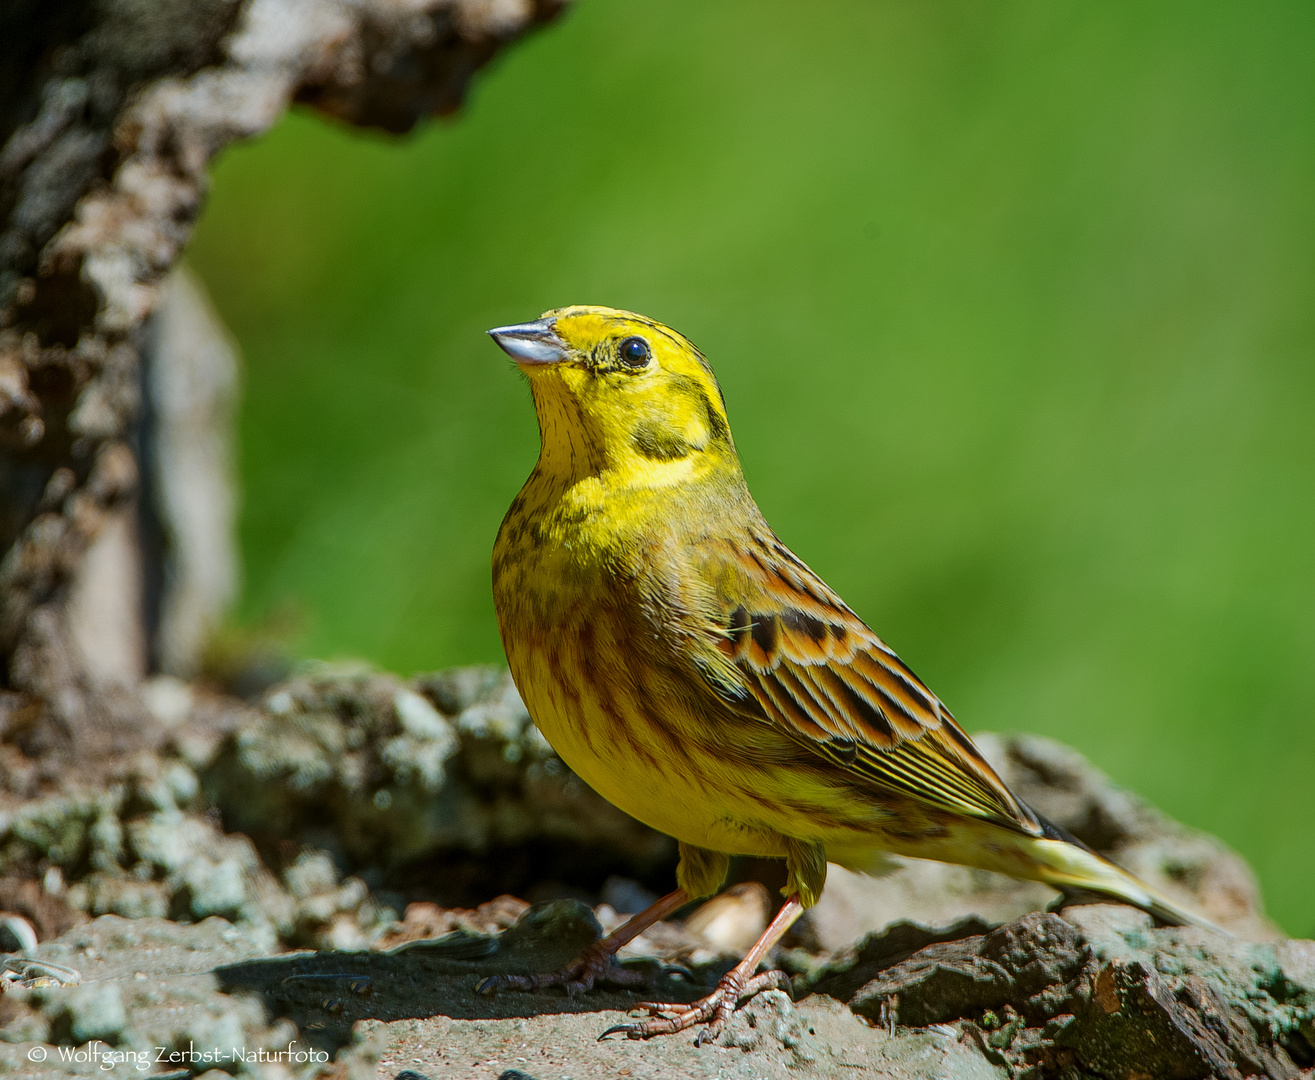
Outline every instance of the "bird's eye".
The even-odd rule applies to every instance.
[[[640,368],[646,365],[651,357],[651,350],[647,342],[642,337],[630,337],[621,342],[618,352],[619,358],[623,364],[635,368]]]

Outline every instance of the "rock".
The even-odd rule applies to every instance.
[[[184,1061],[187,1047],[233,1044],[327,1057],[268,1066],[280,1077],[390,1075],[417,1061],[433,1076],[459,1075],[477,1061],[490,1072],[577,1078],[629,1076],[753,1077],[1127,1077],[1136,1075],[1293,1077],[1315,1065],[1315,944],[1272,940],[1244,866],[1217,842],[1184,829],[1106,781],[1065,748],[1033,739],[983,740],[1017,788],[1051,817],[1208,911],[1224,910],[1252,934],[1230,939],[1198,930],[1156,928],[1137,910],[1105,903],[1038,913],[1050,891],[973,871],[912,863],[871,882],[833,869],[824,900],[779,958],[795,973],[796,1001],[772,992],[746,1002],[717,1045],[694,1050],[692,1034],[640,1044],[593,1041],[640,1000],[630,993],[475,995],[475,984],[490,973],[552,971],[626,918],[601,898],[640,908],[670,879],[672,843],[610,808],[569,773],[534,730],[504,672],[472,668],[407,681],[363,670],[312,666],[250,705],[200,693],[181,696],[159,749],[103,763],[94,780],[48,776],[41,797],[0,802],[0,896],[37,929],[39,957],[83,971],[82,987],[60,986],[32,971],[0,997],[4,1038],[70,1045],[92,1031],[106,1052],[127,1054],[151,1039],[179,1058],[157,1067],[261,1071],[231,1056]],[[769,914],[770,891],[747,880],[680,921],[659,922],[629,943],[621,959],[650,971],[662,999],[690,1000],[707,991]],[[510,873],[550,901],[531,905],[495,886]],[[883,927],[855,944],[845,937],[867,919]],[[0,1070],[27,1060],[0,1045]],[[692,968],[692,979],[661,967],[672,962]],[[318,952],[269,955],[291,946]],[[463,907],[444,895],[478,898]],[[924,923],[890,920],[902,911]]]
[[[756,995],[734,1014],[719,1042],[722,1046],[738,1048],[745,1051],[759,1050],[766,1045],[791,1052],[797,1065],[807,1065],[817,1060],[819,1049],[812,1037],[807,1020],[798,1014],[790,997],[781,990],[769,990]]]
[[[38,942],[35,930],[30,922],[20,916],[10,913],[0,913],[0,953],[26,953],[35,948]]]
[[[534,905],[525,912],[512,927],[493,939],[497,945],[495,953],[504,959],[496,962],[496,971],[528,974],[555,970],[567,964],[602,935],[601,928],[591,909],[576,900],[558,900]]]
[[[899,959],[920,931],[905,925],[869,939],[810,980],[813,989],[845,999],[853,1011],[877,1024],[927,1027],[951,1024],[997,1062],[1010,1067],[1060,1071],[1074,1065],[1109,1080],[1131,1080],[1146,1076],[1196,1080],[1261,1075],[1278,1080],[1293,1080],[1315,1063],[1315,1047],[1306,1036],[1315,1012],[1315,942],[1249,942],[1198,928],[1153,928],[1149,917],[1124,906],[1102,904],[1069,908],[1059,914],[1035,912],[989,932],[931,941]]]
[[[331,831],[344,852],[354,858],[396,864],[432,849],[462,826],[445,796],[446,762],[457,750],[456,732],[425,700],[394,678],[364,672],[312,675],[278,686],[266,695],[261,717],[236,732],[201,774],[208,801],[219,807],[232,828],[295,837],[311,828]]]
[[[440,937],[455,930],[464,930],[476,933],[495,933],[514,925],[531,905],[515,897],[503,895],[474,909],[445,909],[431,903],[415,903],[408,905],[402,921],[394,926],[377,945],[381,948],[391,948],[409,941]]]
[[[1121,906],[1095,905],[1030,915],[992,930],[970,921],[943,932],[903,925],[871,938],[835,961],[810,983],[797,981],[800,1001],[773,990],[745,1002],[718,1043],[695,1049],[692,1033],[645,1042],[595,1041],[599,1032],[625,1019],[637,996],[605,989],[571,997],[556,993],[477,995],[473,986],[491,972],[551,970],[597,938],[599,926],[588,907],[571,899],[534,905],[502,933],[455,932],[384,951],[336,951],[261,957],[256,941],[214,917],[192,926],[106,916],[38,947],[44,959],[82,969],[83,986],[9,991],[3,1002],[6,1039],[76,1040],[70,1018],[105,1016],[102,1051],[128,1054],[145,1045],[161,1046],[194,1074],[216,1063],[182,1057],[218,1046],[304,1058],[268,1068],[221,1055],[219,1077],[234,1071],[309,1080],[330,1068],[335,1076],[395,1075],[414,1062],[430,1077],[462,1075],[475,1062],[490,1075],[570,1076],[575,1080],[678,1076],[702,1080],[870,1077],[875,1080],[1095,1077],[1111,1080],[1261,1076],[1294,1080],[1315,1061],[1308,1035],[1315,1030],[1315,942],[1249,942],[1195,929],[1157,928],[1142,914]],[[721,969],[708,965],[691,981],[655,974],[661,997],[687,1001],[705,992]],[[21,1069],[27,1046],[0,1047],[0,1068]],[[95,1007],[117,989],[121,1012]]]
[[[1101,967],[1094,979],[1091,996],[1080,1016],[1060,1030],[1058,1044],[1073,1046],[1081,1063],[1103,1076],[1123,1080],[1147,1074],[1172,1080],[1191,1080],[1211,1076],[1229,1080],[1260,1074],[1285,1080],[1298,1080],[1298,1070],[1280,1049],[1262,1048],[1250,1027],[1222,1001],[1208,983],[1192,977],[1172,988],[1158,972],[1139,961],[1126,962],[1114,960]]]
[[[23,917],[31,925],[40,941],[53,938],[80,921],[78,914],[69,907],[64,894],[62,875],[52,875],[48,881],[17,877],[0,877],[0,909]]]
[[[125,1034],[127,1017],[120,988],[115,984],[102,982],[50,989],[42,988],[35,997],[50,1020],[51,1040],[78,1046],[96,1039],[116,1046]]]
[[[508,849],[524,844],[534,860],[560,853],[631,875],[674,864],[674,843],[626,817],[582,785],[558,760],[530,722],[505,672],[482,668],[431,675],[409,683],[361,669],[316,667],[267,693],[258,709],[193,693],[182,699],[163,749],[108,765],[103,784],[82,786],[75,776],[64,779],[64,790],[0,809],[0,883],[43,897],[28,868],[53,865],[68,881],[63,923],[47,921],[47,938],[77,913],[196,919],[221,914],[267,942],[295,946],[366,947],[386,933],[406,904],[399,894],[376,898],[360,878],[343,874],[353,866],[377,883],[415,858],[436,856],[450,865],[453,851],[485,873],[485,861],[553,877],[551,865],[536,867]],[[432,878],[438,885],[451,878],[439,869]]]
[[[10,987],[0,1000],[4,1021],[0,1039],[0,1071],[32,1076],[32,1043],[43,1047],[51,1075],[103,1075],[107,1069],[126,1070],[135,1075],[169,1072],[169,1062],[155,1063],[155,1047],[162,1046],[172,1053],[189,1047],[222,1048],[225,1056],[233,1047],[271,1051],[299,1036],[287,1022],[268,1022],[256,1003],[238,1000],[221,993],[213,968],[260,952],[259,945],[233,926],[215,917],[187,927],[153,918],[130,920],[105,915],[38,947],[37,958],[78,970],[82,982],[67,986]],[[74,1051],[120,1055],[78,1062],[68,1056]]]
[[[532,724],[506,672],[476,667],[422,677],[408,685],[386,674],[319,667],[268,692],[259,717],[232,735],[202,773],[206,795],[233,828],[310,839],[310,834],[328,832],[349,863],[390,868],[449,849],[477,852],[543,839],[607,847],[619,866],[646,870],[673,857],[672,842],[634,822],[581,784],[561,763]]]
[[[732,886],[705,902],[684,920],[685,931],[701,936],[716,950],[733,955],[744,955],[766,928],[774,911],[774,907],[766,888],[757,882],[745,882]]]
[[[928,946],[945,942],[958,942],[973,937],[982,937],[990,928],[979,919],[969,918],[942,930],[936,930],[906,922],[896,924],[879,933],[871,934],[856,945],[840,953],[803,983],[811,991],[825,994],[847,1002],[852,1000],[857,992],[882,972],[909,958]]]
[[[826,887],[817,905],[804,914],[794,933],[813,950],[831,953],[878,931],[905,921],[932,926],[947,926],[969,917],[996,924],[1044,907],[1055,897],[1054,891],[1039,883],[1022,882],[989,872],[922,860],[904,860],[891,857],[889,872],[876,878],[829,865]]]
[[[600,902],[606,904],[618,912],[625,914],[633,914],[643,911],[658,899],[658,894],[631,879],[612,874],[604,882],[599,895]]]
[[[1074,983],[1089,960],[1089,951],[1077,929],[1051,913],[1032,913],[988,933],[951,941],[931,943],[892,967],[880,972],[850,999],[851,1009],[875,1021],[885,1022],[887,1018],[914,1026],[925,1026],[1012,1006],[1036,1025],[1056,1015],[1056,996],[1061,1004],[1070,1000],[1076,991]]]
[[[505,670],[470,668],[401,680],[360,667],[310,666],[251,705],[195,690],[173,696],[167,736],[159,750],[104,764],[93,785],[69,775],[46,797],[0,803],[0,878],[44,897],[34,868],[51,867],[69,883],[60,897],[65,923],[32,923],[46,939],[79,913],[193,919],[222,914],[268,943],[299,947],[367,947],[384,939],[409,900],[421,899],[445,911],[470,910],[499,893],[601,897],[635,910],[669,883],[675,845],[606,804],[569,772],[533,727]],[[980,742],[1023,796],[1068,828],[1205,910],[1253,932],[1265,927],[1246,867],[1215,840],[1192,833],[1112,785],[1071,751],[1043,739],[985,737]],[[833,868],[822,901],[799,925],[789,962],[795,971],[901,918],[944,927],[967,915],[1001,923],[1045,904],[1054,894],[1042,886],[933,862],[910,862],[875,880]],[[740,933],[732,939],[666,924],[653,928],[627,952],[702,963],[743,946],[762,914],[741,905]],[[698,917],[736,900],[731,892]],[[621,921],[599,907],[609,929]]]
[[[379,1069],[387,1075],[422,1062],[425,1076],[457,1076],[476,1062],[493,1075],[563,1076],[579,1080],[613,1080],[618,1076],[784,1080],[797,1077],[891,1078],[929,1075],[1004,1079],[1006,1071],[990,1063],[976,1046],[943,1033],[901,1032],[893,1036],[869,1025],[835,999],[816,995],[795,1004],[781,991],[758,995],[736,1014],[720,1043],[694,1050],[693,1033],[641,1043],[620,1039],[598,1042],[599,1032],[624,1020],[638,997],[604,988],[573,997],[557,993],[478,995],[473,986],[489,973],[551,971],[596,938],[600,929],[586,905],[561,899],[531,907],[514,926],[497,936],[456,931],[439,940],[417,941],[383,953],[297,955],[247,961],[220,969],[220,978],[233,993],[257,993],[269,1014],[290,1017],[316,1046],[338,1047],[371,1018],[386,1021],[375,1031],[382,1047]],[[702,994],[722,970],[714,966],[693,982],[657,974],[657,992],[666,1000],[688,1001]]]
[[[99,872],[90,875],[70,888],[70,901],[78,909],[92,916],[114,914],[130,918],[167,917],[172,905],[171,892],[163,881],[142,881]]]

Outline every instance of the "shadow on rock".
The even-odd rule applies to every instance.
[[[602,933],[592,910],[577,900],[556,900],[534,906],[512,927],[497,936],[458,931],[436,939],[410,942],[387,951],[321,951],[254,960],[220,967],[215,973],[224,992],[259,995],[271,1017],[290,1018],[312,1045],[333,1052],[350,1043],[353,1023],[371,1018],[388,1021],[443,1015],[457,1019],[492,1019],[629,1009],[637,999],[633,993],[597,989],[573,997],[552,989],[531,993],[476,994],[475,986],[486,976],[505,973],[530,974],[553,971],[572,960]],[[689,982],[654,969],[655,991],[666,1000],[693,1000],[704,990]]]

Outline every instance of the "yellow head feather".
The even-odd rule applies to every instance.
[[[722,395],[708,363],[695,346],[678,333],[644,316],[606,307],[576,306],[548,311],[541,317],[564,348],[564,356],[554,362],[522,365],[530,381],[543,442],[540,468],[580,478],[608,471],[617,480],[653,480],[670,466],[682,463],[681,474],[704,470],[689,466],[738,467]]]

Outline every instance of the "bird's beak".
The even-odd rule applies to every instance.
[[[557,363],[567,359],[569,352],[567,345],[553,330],[555,319],[543,318],[532,322],[494,328],[487,332],[501,348],[519,364],[525,366],[539,366]]]

